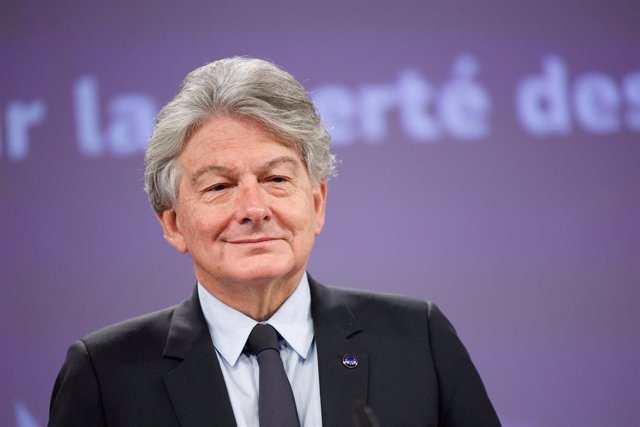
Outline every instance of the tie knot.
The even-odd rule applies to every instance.
[[[251,354],[257,355],[267,349],[273,349],[279,352],[278,337],[278,333],[272,325],[268,324],[256,324],[250,334],[247,341],[247,348]]]

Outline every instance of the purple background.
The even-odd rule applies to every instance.
[[[107,150],[98,158],[82,155],[76,130],[73,87],[83,75],[96,80],[102,132],[114,121],[108,106],[118,96],[135,93],[153,101],[156,108],[168,101],[188,71],[211,60],[236,54],[269,58],[296,76],[311,92],[338,86],[355,99],[373,87],[393,87],[405,71],[413,70],[431,85],[440,100],[446,83],[456,80],[452,67],[461,54],[471,54],[479,68],[473,79],[489,96],[488,135],[466,141],[449,132],[427,142],[413,140],[404,129],[400,109],[393,107],[383,117],[386,129],[379,140],[366,137],[358,117],[367,102],[359,103],[350,124],[358,133],[333,148],[340,159],[339,177],[330,183],[327,225],[316,244],[309,269],[316,279],[329,284],[404,294],[436,301],[454,324],[475,361],[503,423],[508,426],[640,426],[640,338],[640,286],[640,84],[626,89],[623,83],[640,72],[640,9],[636,1],[441,2],[437,1],[356,2],[240,1],[227,5],[210,2],[170,2],[165,0],[90,6],[83,2],[10,2],[0,6],[0,328],[4,371],[0,385],[0,426],[45,426],[51,387],[71,341],[104,325],[176,303],[188,295],[194,284],[189,257],[177,255],[165,242],[142,190],[142,155],[140,150],[122,156]],[[551,54],[566,66],[567,129],[563,132],[539,136],[525,127],[517,114],[518,89],[526,77],[539,75]],[[594,120],[614,114],[614,127],[598,132],[581,123],[575,112],[584,106],[573,96],[578,80],[595,73],[613,83],[618,101],[594,103],[604,112]],[[10,156],[10,110],[18,104],[39,101],[46,107],[41,122],[28,131],[28,147],[21,159]],[[424,111],[435,117],[439,107],[436,101]]]

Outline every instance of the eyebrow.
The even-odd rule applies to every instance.
[[[230,171],[230,169],[222,166],[209,165],[200,168],[192,175],[190,179],[192,183],[196,183],[202,176],[208,173],[228,174]]]
[[[298,164],[298,162],[293,158],[289,156],[281,156],[269,161],[263,165],[263,169],[269,169],[280,164],[289,164],[297,168]]]
[[[226,174],[230,174],[232,170],[228,168],[223,166],[213,165],[208,165],[200,168],[192,175],[190,179],[192,183],[196,183],[202,176],[208,173]],[[297,169],[298,163],[293,157],[287,156],[282,156],[271,160],[265,163],[262,167],[263,171],[269,169],[281,164],[288,164],[293,166]]]

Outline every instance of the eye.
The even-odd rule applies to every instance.
[[[269,178],[268,181],[275,183],[284,183],[289,181],[290,180],[286,177],[282,176],[273,176]]]
[[[230,184],[226,183],[218,183],[206,188],[205,191],[210,191],[217,192],[222,191],[230,187]]]

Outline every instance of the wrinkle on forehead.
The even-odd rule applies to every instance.
[[[294,151],[296,155],[286,156],[270,160],[261,168],[265,169],[276,166],[277,163],[286,162],[295,165],[296,170],[302,167],[306,173],[310,173],[301,152],[301,147],[290,138],[286,137],[271,129],[259,121],[250,117],[223,113],[210,116],[191,131],[190,136],[182,147],[176,163],[181,172],[182,178],[188,179],[191,184],[195,184],[204,175],[208,173],[222,175],[233,175],[234,171],[232,166],[217,163],[212,157],[210,164],[199,167],[194,173],[189,173],[194,167],[193,159],[187,160],[184,155],[188,151],[194,150],[201,153],[197,157],[201,158],[206,155],[211,143],[231,146],[237,144],[242,145],[244,138],[239,138],[232,129],[224,125],[225,121],[235,122],[236,126],[244,127],[262,134],[265,140],[269,140]],[[202,129],[213,124],[213,129],[201,134]],[[317,181],[310,176],[312,184],[317,185]],[[218,127],[218,123],[223,125]],[[287,161],[283,157],[288,157]]]
[[[226,112],[222,112],[211,115],[190,130],[185,139],[185,142],[182,146],[178,158],[185,149],[187,145],[194,142],[198,143],[206,142],[206,138],[196,141],[193,140],[193,136],[202,128],[214,121],[228,119],[242,124],[249,127],[256,128],[268,135],[272,137],[274,141],[285,146],[293,149],[298,155],[303,164],[307,167],[300,144],[293,138],[274,129],[254,117]],[[234,138],[224,138],[219,141],[231,140]]]
[[[217,165],[206,165],[195,171],[190,178],[191,182],[195,183],[204,175],[208,173],[229,175],[234,171],[228,167]],[[280,156],[266,162],[260,167],[260,170],[268,170],[282,164],[286,164],[291,165],[294,169],[298,169],[299,161],[290,156]]]

